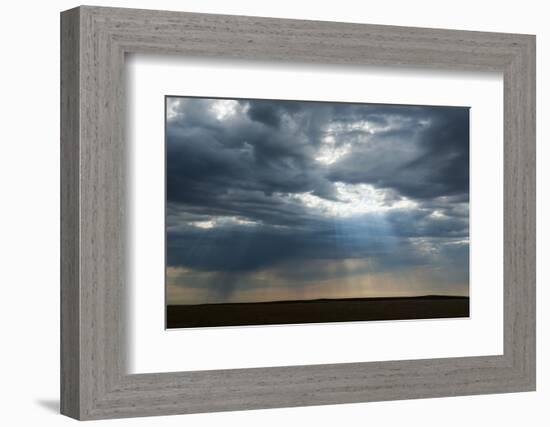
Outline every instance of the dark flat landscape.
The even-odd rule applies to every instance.
[[[167,305],[166,320],[167,328],[180,328],[280,324],[361,321],[394,320],[469,317],[469,297],[428,295],[416,297],[363,298],[351,299],[327,299],[300,301],[290,301],[188,305]]]

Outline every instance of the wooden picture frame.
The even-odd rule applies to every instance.
[[[493,33],[187,13],[82,6],[61,13],[61,413],[80,420],[236,410],[525,391],[535,390],[535,36],[529,35]],[[145,374],[126,374],[125,278],[127,265],[125,258],[125,221],[124,58],[126,53],[162,53],[197,56],[358,65],[412,66],[456,70],[490,70],[504,73],[504,330],[502,355],[452,358]]]

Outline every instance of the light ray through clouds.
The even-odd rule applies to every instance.
[[[167,304],[186,304],[380,296],[447,295],[468,295],[469,279],[469,109],[465,107],[441,107],[262,100],[166,97],[167,231]]]

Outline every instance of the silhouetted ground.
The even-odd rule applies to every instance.
[[[359,321],[392,320],[469,317],[469,297],[428,295],[417,297],[364,298],[348,299],[328,299],[301,301],[291,301],[188,305],[173,305],[167,306],[166,319],[166,328],[178,328],[224,326],[279,324],[334,322]]]

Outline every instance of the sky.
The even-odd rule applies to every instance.
[[[166,304],[189,304],[425,295],[469,295],[469,107],[449,107],[268,100],[166,97]]]

